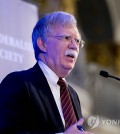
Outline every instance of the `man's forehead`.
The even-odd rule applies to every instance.
[[[77,29],[76,25],[70,25],[68,26],[55,26],[53,29],[53,31],[58,33],[63,32],[67,34],[75,34],[80,37],[80,34],[78,28]]]

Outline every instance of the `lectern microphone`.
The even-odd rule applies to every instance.
[[[104,71],[100,71],[100,75],[107,78],[108,77],[113,78],[120,81],[120,78],[119,78],[115,76],[110,75],[108,72]]]

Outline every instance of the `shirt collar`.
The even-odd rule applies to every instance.
[[[45,76],[48,81],[49,82],[55,84],[57,84],[59,77],[46,65],[41,61],[39,59],[38,63],[43,72]]]

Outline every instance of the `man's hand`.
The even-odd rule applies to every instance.
[[[92,133],[84,131],[79,130],[77,126],[82,126],[84,121],[84,119],[82,117],[79,121],[67,129],[64,133],[65,134],[92,134]]]

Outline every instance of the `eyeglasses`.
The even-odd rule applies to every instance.
[[[84,41],[76,38],[71,37],[73,36],[65,35],[58,35],[54,36],[49,36],[55,38],[59,40],[61,40],[65,42],[71,42],[74,38],[75,43],[81,48],[83,48],[83,47],[85,43]]]

